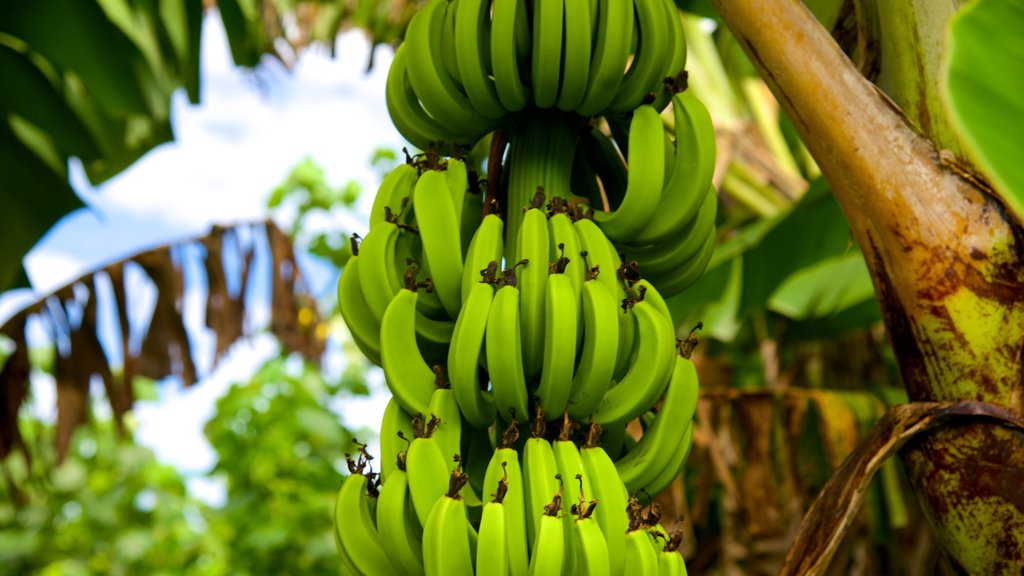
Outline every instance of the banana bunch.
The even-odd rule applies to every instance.
[[[564,413],[581,422],[590,419],[605,426],[622,426],[651,408],[670,383],[675,333],[670,313],[656,287],[626,267],[598,223],[584,215],[581,205],[553,196],[545,206],[545,194],[538,192],[524,213],[515,239],[511,266],[501,267],[506,249],[503,220],[495,212],[482,216],[465,249],[458,233],[461,218],[472,218],[454,205],[474,210],[465,163],[451,158],[443,163],[402,164],[384,179],[371,214],[370,228],[339,280],[339,309],[357,344],[371,360],[384,368],[385,381],[399,406],[409,414],[426,414],[434,389],[449,385],[463,417],[475,428],[487,429],[498,416],[525,422],[536,408],[556,419]]]
[[[417,415],[404,424],[412,428],[414,437],[400,435],[406,442],[384,480],[368,467],[372,458],[360,444],[358,457],[347,456],[351,473],[340,488],[334,513],[335,535],[345,573],[419,575],[462,574],[526,575],[531,574],[685,574],[685,563],[677,550],[682,536],[665,532],[656,504],[644,509],[618,478],[616,464],[596,441],[601,434],[601,425],[592,425],[581,446],[573,440],[577,425],[566,417],[555,438],[546,438],[543,418],[533,421],[531,437],[521,441],[516,423],[512,422],[489,453],[480,479],[486,502],[478,498],[458,452],[446,459],[451,439],[438,436],[446,425],[459,427],[433,414],[427,422]]]
[[[353,256],[343,270],[338,287],[339,310],[357,346],[370,361],[384,368],[386,378],[401,407],[412,413],[424,413],[448,355],[449,346],[462,303],[463,247],[481,222],[481,196],[470,192],[476,178],[458,158],[443,160],[429,156],[400,165],[383,179],[371,211],[369,232],[360,240],[353,236]],[[467,231],[465,243],[460,231],[464,225]]]
[[[391,396],[381,423],[381,466],[375,474],[362,444],[340,489],[335,510],[337,544],[347,574],[686,574],[677,535],[665,532],[655,506],[641,507],[678,477],[689,452],[698,392],[697,370],[689,359],[693,335],[680,342],[665,297],[680,293],[705,271],[716,242],[715,131],[707,110],[682,84],[686,52],[675,6],[669,0],[429,0],[413,19],[388,73],[387,102],[394,124],[408,140],[427,151],[389,172],[377,192],[364,238],[353,236],[353,255],[339,278],[338,308],[359,349],[382,369]],[[456,154],[499,127],[509,148],[493,145],[485,183]],[[637,439],[627,432],[628,423],[639,420],[644,433]],[[672,103],[670,129],[660,110]],[[518,427],[529,425],[530,437],[521,439]]]
[[[709,263],[715,244],[715,221],[717,214],[717,198],[712,182],[715,165],[716,148],[714,127],[707,109],[689,90],[672,95],[675,145],[665,136],[661,117],[652,105],[641,105],[633,112],[628,132],[628,168],[612,140],[596,129],[584,133],[580,143],[581,160],[599,179],[604,197],[594,196],[597,186],[582,187],[593,206],[601,206],[606,200],[608,209],[594,211],[593,218],[628,262],[635,262],[641,273],[666,297],[680,293],[700,277]]]
[[[397,129],[410,142],[424,150],[443,143],[454,146],[470,146],[526,108],[554,108],[586,117],[630,112],[653,93],[659,93],[662,108],[666,102],[664,80],[682,73],[687,57],[681,22],[673,2],[666,0],[553,0],[531,3],[513,0],[430,0],[414,15],[390,68],[386,91],[387,107]]]

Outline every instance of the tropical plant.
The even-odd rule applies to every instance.
[[[73,436],[62,463],[58,463],[54,440],[55,427],[27,419],[21,425],[26,432],[24,449],[9,454],[2,462],[3,482],[0,486],[0,552],[7,572],[13,574],[173,574],[182,571],[197,574],[216,575],[228,573],[225,557],[228,552],[225,540],[211,538],[207,526],[212,519],[208,508],[187,493],[184,481],[173,467],[158,462],[150,450],[126,440],[116,429],[112,419],[97,418],[91,426],[79,428]]]
[[[782,1],[678,2],[683,9],[714,19],[719,28],[708,38],[693,19],[687,32],[692,90],[706,102],[718,129],[720,159],[714,182],[723,191],[718,246],[704,279],[670,304],[685,334],[696,318],[706,319],[710,337],[738,347],[706,346],[710,352],[729,351],[730,385],[747,398],[744,388],[762,381],[773,397],[794,400],[793,383],[831,382],[836,359],[854,363],[840,352],[855,350],[870,362],[857,364],[859,388],[869,380],[887,405],[903,399],[890,391],[895,366],[910,404],[893,405],[824,488],[809,513],[784,565],[787,573],[821,573],[828,565],[878,465],[898,450],[914,492],[941,548],[943,569],[986,573],[1015,570],[1024,537],[1015,481],[1021,468],[1021,337],[1024,273],[1020,264],[1020,186],[1013,159],[1020,154],[1004,128],[1020,121],[1014,77],[1000,73],[1019,64],[1019,51],[1013,50],[1013,25],[1021,20],[1019,3],[984,0],[970,4],[809,1],[804,4]],[[756,399],[735,401],[740,424],[702,415],[733,401],[728,390],[719,401],[710,393],[699,407],[694,444],[720,448],[730,422],[753,439]],[[257,4],[271,14],[270,3],[222,3],[221,16],[234,19],[232,48],[249,45],[249,62],[266,47]],[[837,394],[808,393],[796,403],[796,414],[818,409],[830,423],[855,416],[852,402],[835,412]],[[801,349],[798,339],[853,328],[860,339]],[[32,129],[14,121],[15,149],[33,164]],[[749,482],[764,477],[764,445],[759,446],[758,467],[726,462]],[[396,3],[404,17],[388,21],[389,38],[401,37],[412,3]],[[56,200],[33,230],[37,236],[64,204]],[[884,322],[891,351],[867,325],[879,317]],[[831,186],[831,197],[821,184],[804,191],[819,169]],[[626,126],[609,122],[610,130],[624,149]],[[826,442],[825,450],[836,464],[844,451]],[[990,46],[998,58],[978,57],[978,46]],[[489,191],[501,189],[493,160]],[[946,61],[945,33],[951,19],[955,20]],[[725,567],[735,566],[735,555],[723,546]],[[874,401],[855,420],[871,421]],[[765,86],[776,96],[781,111],[777,117]],[[835,225],[838,206],[849,232]],[[4,46],[19,36],[4,28]],[[869,278],[877,304],[866,297]],[[718,472],[728,495],[730,478]],[[813,368],[827,359],[831,370]],[[480,135],[494,127],[479,123]],[[848,285],[828,280],[849,277]],[[15,49],[27,55],[24,40]]]

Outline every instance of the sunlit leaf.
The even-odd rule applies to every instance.
[[[786,278],[770,296],[767,303],[769,309],[793,319],[798,320],[835,315],[874,297],[873,285],[865,263],[859,251],[854,251],[847,254],[828,258],[798,271]]]
[[[744,285],[740,310],[741,315],[763,310],[769,297],[787,277],[807,266],[812,266],[826,258],[847,252],[850,245],[849,229],[842,211],[824,180],[818,179],[789,213],[775,221],[775,225],[757,241],[756,245],[743,255],[744,267],[743,281]]]
[[[51,477],[51,482],[54,490],[61,492],[73,492],[85,486],[87,479],[87,469],[83,464],[76,460],[69,460],[59,467],[55,469]]]
[[[21,39],[59,68],[74,70],[105,109],[117,114],[149,114],[149,108],[138,78],[133,72],[143,59],[137,49],[113,23],[109,21],[97,3],[77,0],[41,0],[34,2],[0,2],[0,31]]]
[[[1021,97],[1024,92],[1024,50],[1020,35],[1024,27],[1024,3],[1020,0],[981,0],[963,8],[951,21],[945,89],[951,112],[982,169],[991,179],[1002,198],[1019,219],[1024,219],[1024,166],[1019,128],[1024,122],[1024,102]]]

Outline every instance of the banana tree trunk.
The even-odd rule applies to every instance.
[[[866,258],[908,396],[915,402],[983,401],[1024,414],[1024,231],[1008,217],[995,193],[951,164],[934,143],[914,130],[898,107],[855,68],[829,34],[799,0],[711,0],[714,6],[772,89],[832,187]],[[907,444],[900,453],[920,503],[955,572],[984,573],[1017,573],[1024,562],[1024,434],[995,424],[975,423],[937,428]]]

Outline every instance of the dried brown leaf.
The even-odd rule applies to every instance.
[[[743,495],[742,506],[749,534],[758,537],[778,534],[782,531],[781,516],[777,501],[778,489],[775,474],[775,451],[772,445],[772,429],[776,418],[775,399],[771,393],[745,395],[733,402],[743,441],[744,463],[739,472],[740,489]]]
[[[268,244],[271,250],[272,268],[271,329],[286,349],[298,352],[307,359],[316,359],[323,353],[323,342],[315,335],[318,322],[315,303],[303,295],[305,291],[300,271],[294,257],[290,239],[271,221],[267,221],[265,228]],[[302,287],[301,292],[296,289]]]
[[[196,380],[196,371],[187,334],[183,322],[183,302],[184,282],[181,269],[174,264],[169,247],[164,246],[138,255],[135,259],[153,282],[158,292],[156,302],[147,332],[138,359],[139,374],[158,379],[170,374],[178,375],[185,386],[192,386]]]
[[[786,557],[780,576],[824,574],[844,537],[856,517],[871,481],[882,464],[909,441],[924,432],[952,422],[989,421],[1013,430],[1024,431],[1024,418],[1001,406],[973,401],[954,403],[914,403],[898,405],[891,408],[824,486],[800,525],[800,530]]]
[[[54,369],[57,390],[57,446],[59,458],[66,456],[74,430],[88,419],[90,383],[97,377],[102,381],[119,429],[134,400],[132,381],[137,374],[158,380],[176,374],[187,386],[198,379],[189,338],[183,319],[185,287],[184,267],[174,260],[190,257],[181,245],[200,243],[206,247],[204,263],[208,282],[206,323],[217,337],[214,366],[232,344],[247,333],[247,307],[260,306],[263,302],[248,302],[249,281],[270,282],[273,303],[271,330],[279,337],[286,349],[303,353],[308,359],[317,360],[323,349],[323,339],[317,336],[320,325],[314,300],[307,293],[288,237],[271,222],[213,228],[206,236],[152,249],[86,274],[24,308],[0,327],[0,332],[13,340],[16,348],[0,372],[0,419],[0,458],[22,443],[16,415],[26,397],[31,366],[25,339],[25,324],[34,317],[41,319],[57,352]],[[157,288],[156,303],[144,335],[129,319],[128,290],[125,262],[135,261]],[[97,310],[111,310],[119,336],[123,366],[119,376],[111,367],[101,339]],[[243,242],[237,230],[242,227],[267,234],[267,259],[273,261],[270,278],[252,278],[255,271],[266,269],[252,263],[263,255],[254,249],[254,242]],[[104,273],[110,280],[112,292],[98,290],[97,276]],[[230,278],[224,259],[237,258],[238,265],[229,268],[238,278]],[[98,300],[111,297],[114,301],[105,306]],[[233,295],[228,286],[238,286]]]
[[[2,331],[3,335],[11,339],[15,347],[0,371],[0,409],[0,459],[7,456],[12,450],[22,445],[22,439],[18,425],[18,411],[27,394],[30,366],[25,331],[28,315],[18,315],[5,325]]]
[[[251,253],[244,255],[239,251],[238,255],[241,267],[240,276],[236,285],[242,287],[235,296],[229,295],[227,275],[224,263],[224,238],[231,230],[215,225],[208,235],[201,240],[207,253],[204,262],[207,281],[207,298],[205,318],[206,325],[213,331],[216,340],[215,347],[215,359],[220,360],[232,344],[242,336],[244,309],[243,299],[246,274]]]
[[[58,462],[63,462],[67,454],[73,432],[76,428],[87,420],[89,396],[89,378],[81,378],[80,362],[73,350],[72,328],[67,313],[67,306],[75,299],[70,286],[55,294],[56,305],[52,305],[47,308],[48,316],[54,334],[67,340],[67,347],[58,346],[54,369],[54,376],[56,383],[57,420],[55,437]]]

